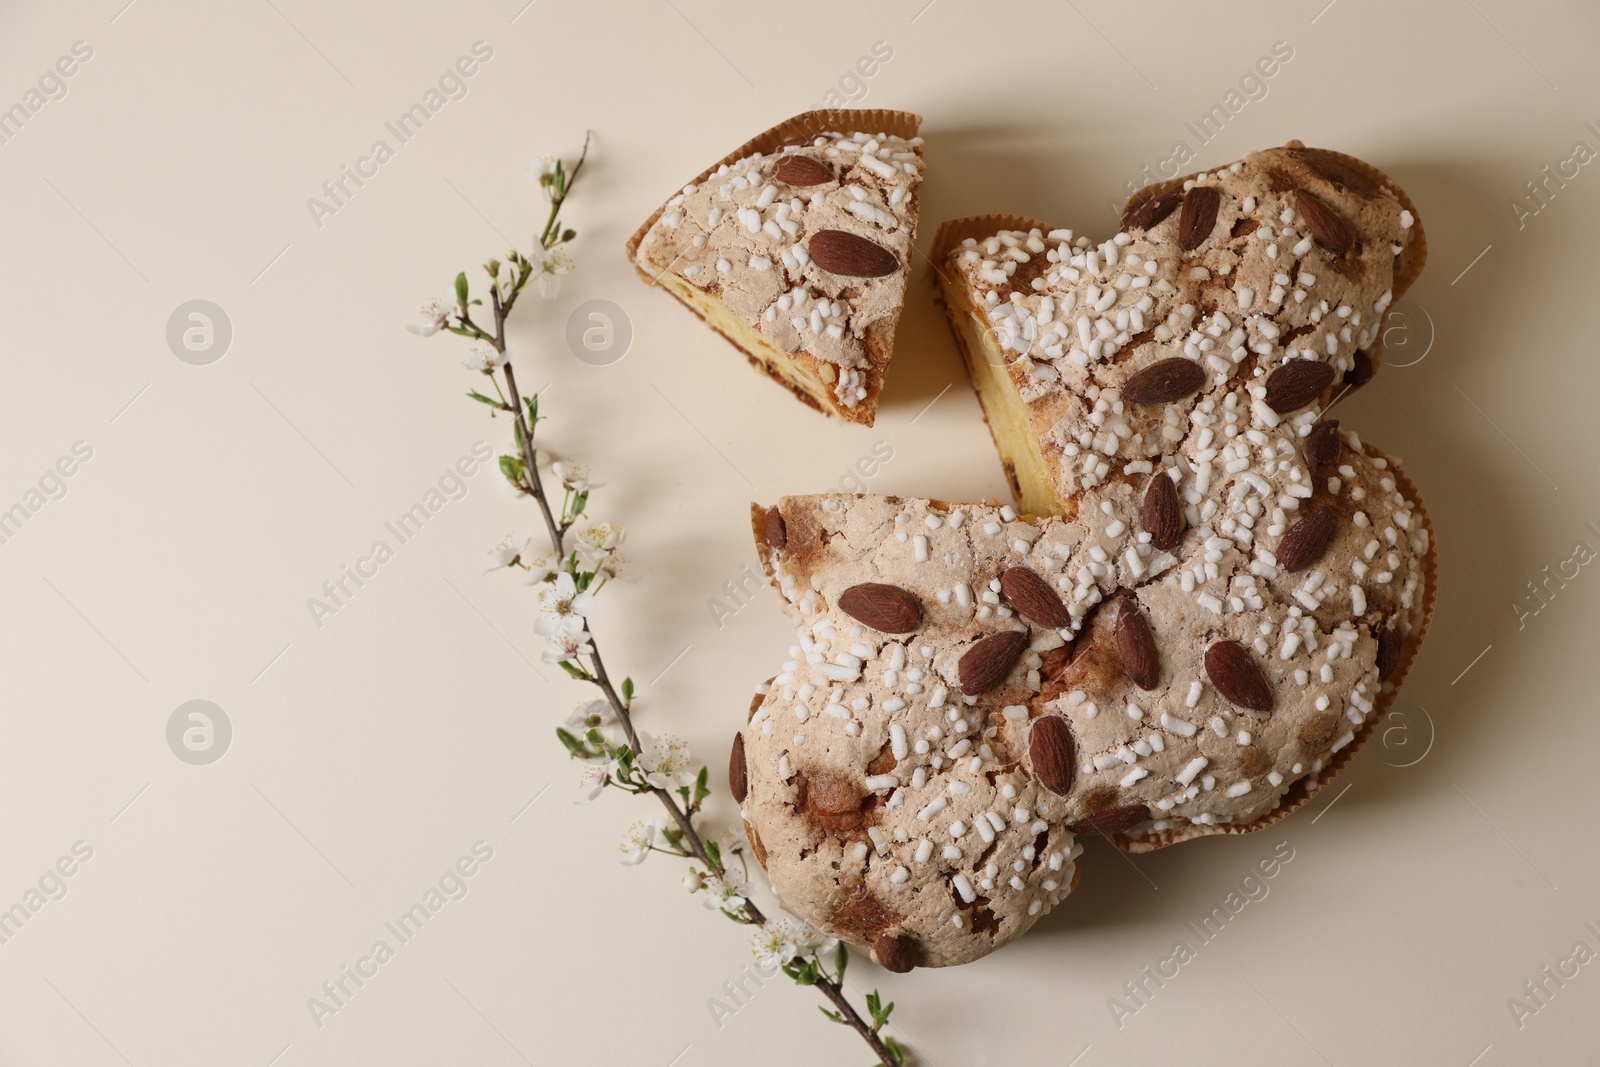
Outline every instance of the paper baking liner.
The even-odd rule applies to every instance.
[[[871,133],[883,133],[907,139],[917,136],[922,116],[907,112],[881,109],[833,109],[809,111],[795,116],[755,136],[687,182],[679,183],[678,189],[687,184],[701,185],[721,167],[755,154],[767,154],[776,150],[791,138],[811,138],[820,133],[857,131]],[[657,279],[637,264],[636,252],[645,235],[665,210],[665,200],[676,194],[669,194],[645,222],[628,240],[625,247],[629,261],[647,283],[654,285]]]

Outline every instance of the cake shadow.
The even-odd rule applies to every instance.
[[[896,337],[895,357],[880,402],[880,410],[921,409],[947,388],[970,388],[968,376],[937,295],[937,266],[929,257],[933,238],[941,223],[948,219],[994,212],[1040,213],[1040,217],[1093,218],[1095,226],[1111,233],[1115,222],[1104,207],[1094,214],[1087,196],[1065,193],[1061,166],[1045,160],[1037,126],[992,126],[937,129],[924,144],[928,177],[921,189],[918,248]],[[1082,150],[1085,158],[1093,154],[1092,146]]]

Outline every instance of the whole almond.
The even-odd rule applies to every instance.
[[[1338,432],[1339,420],[1327,420],[1318,424],[1306,439],[1306,449],[1308,457],[1312,463],[1320,465],[1335,463],[1340,455],[1342,440]]]
[[[1344,382],[1354,388],[1358,388],[1368,383],[1375,374],[1375,365],[1369,354],[1363,350],[1358,350],[1355,354],[1352,368],[1344,374]]]
[[[1030,730],[1029,754],[1034,776],[1042,787],[1052,793],[1064,796],[1071,791],[1076,766],[1075,747],[1069,726],[1064,719],[1053,715],[1046,715],[1034,720]]]
[[[1296,359],[1273,370],[1267,377],[1265,401],[1272,410],[1281,415],[1301,408],[1321,394],[1334,381],[1335,373],[1331,365],[1310,359]]]
[[[1379,633],[1377,656],[1377,664],[1380,680],[1387,680],[1397,668],[1402,658],[1404,639],[1398,628],[1386,628]]]
[[[1159,653],[1152,633],[1146,620],[1132,597],[1126,597],[1119,602],[1116,631],[1123,674],[1142,690],[1149,691],[1157,687],[1160,675]]]
[[[819,268],[832,274],[849,277],[879,277],[892,274],[899,269],[899,263],[893,253],[870,240],[852,232],[840,230],[820,230],[812,235],[808,244],[808,253]]]
[[[1165,404],[1180,400],[1194,393],[1204,385],[1207,377],[1205,370],[1192,360],[1182,357],[1171,357],[1157,362],[1132,375],[1122,386],[1121,395],[1125,402],[1143,405]]]
[[[769,547],[781,550],[787,546],[787,533],[785,521],[778,507],[772,506],[766,510],[764,518],[764,540]]]
[[[1137,229],[1147,230],[1157,225],[1171,215],[1178,208],[1184,197],[1176,189],[1142,199],[1136,202],[1130,201],[1122,216],[1121,231],[1126,232]]]
[[[831,168],[825,164],[810,157],[796,154],[783,156],[775,166],[774,176],[778,182],[797,187],[805,187],[823,184],[833,181],[835,176]]]
[[[1150,818],[1150,809],[1142,803],[1103,809],[1073,823],[1068,828],[1074,833],[1080,834],[1108,836],[1126,831]]]
[[[1057,629],[1069,626],[1071,618],[1060,596],[1040,575],[1027,567],[1011,567],[1001,575],[1002,593],[1014,609],[1027,620],[1041,627]]]
[[[1237,706],[1256,711],[1270,711],[1273,704],[1273,695],[1269,684],[1249,651],[1238,642],[1224,639],[1214,642],[1204,652],[1204,665],[1208,677],[1216,689],[1228,700]]]
[[[742,733],[736,733],[730,753],[729,764],[729,772],[730,790],[737,803],[743,804],[748,793],[748,779],[746,759]]]
[[[1328,504],[1317,504],[1305,515],[1292,525],[1280,541],[1275,553],[1280,566],[1287,572],[1297,572],[1316,562],[1324,554],[1337,523],[1337,512]]]
[[[967,695],[976,695],[993,688],[1005,680],[1029,641],[1025,632],[1019,631],[1001,631],[985,636],[970,647],[958,661],[958,673],[962,692]]]
[[[1309,148],[1289,149],[1288,154],[1306,164],[1311,171],[1333,184],[1355,193],[1363,198],[1370,198],[1378,193],[1378,185],[1374,180],[1350,166],[1340,154],[1321,149]]]
[[[1197,248],[1210,236],[1217,222],[1221,199],[1220,191],[1214,186],[1197,185],[1190,188],[1184,196],[1179,221],[1179,247],[1186,252]]]
[[[884,633],[897,634],[913,632],[921,623],[921,604],[913,594],[897,586],[879,583],[862,583],[845,590],[838,598],[838,607],[864,625]]]
[[[1313,239],[1330,252],[1341,254],[1347,251],[1353,243],[1353,232],[1347,222],[1313,195],[1303,190],[1295,190],[1295,204]]]
[[[895,973],[907,973],[914,969],[922,959],[921,947],[918,941],[909,935],[884,933],[873,943],[872,954],[877,963],[886,970]]]
[[[1163,472],[1158,472],[1152,477],[1143,499],[1142,524],[1144,531],[1151,535],[1151,545],[1162,551],[1173,549],[1180,541],[1186,525],[1185,515],[1172,479]]]

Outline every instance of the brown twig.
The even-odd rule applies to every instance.
[[[540,510],[553,553],[561,560],[568,554],[565,539],[576,519],[564,520],[554,512],[537,466],[533,434],[510,361],[501,366],[508,400],[501,408],[513,413],[526,479],[526,490]],[[636,754],[642,751],[629,704],[614,687],[592,632],[588,632],[589,647],[586,679],[599,689],[623,728],[630,750]],[[842,988],[842,980],[819,975],[814,983],[837,1010],[841,1018],[860,1035],[878,1058],[881,1067],[890,1067],[895,1061],[876,1029],[849,1003]],[[712,874],[721,877],[726,870],[720,860],[712,857],[700,832],[694,827],[692,816],[667,789],[650,785],[649,792],[656,797],[676,825],[683,847]],[[498,354],[506,353],[506,318],[522,286],[515,283],[508,298],[502,302],[498,281],[491,285],[491,304],[494,315],[494,334],[489,335],[462,313],[462,322],[486,338]],[[583,152],[568,176],[559,196],[552,197],[551,213],[539,240],[548,248],[559,235],[559,211],[585,161],[591,137],[586,135]],[[741,906],[747,924],[764,928],[769,920],[754,903],[746,899]]]

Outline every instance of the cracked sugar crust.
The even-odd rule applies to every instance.
[[[756,516],[762,558],[799,628],[790,660],[758,701],[743,733],[749,784],[743,814],[768,876],[787,907],[836,936],[869,946],[886,934],[912,937],[926,966],[976,959],[1023,932],[1070,891],[1077,852],[1071,828],[1092,817],[1121,816],[1114,829],[1135,838],[1174,827],[1246,824],[1271,811],[1298,781],[1310,784],[1368,721],[1379,693],[1379,635],[1390,629],[1404,643],[1421,631],[1430,534],[1419,503],[1400,490],[1391,461],[1345,432],[1335,455],[1315,464],[1298,429],[1249,427],[1247,393],[1205,397],[1198,409],[1207,416],[1162,463],[1083,495],[1073,517],[1021,519],[1009,508],[866,496],[786,497],[772,518]],[[1262,713],[1233,705],[1207,676],[1204,650],[1219,638],[1239,642],[1267,681],[1274,707]],[[868,582],[898,586],[920,603],[921,624],[909,635],[885,635],[862,624],[838,605],[844,590]],[[963,695],[961,659],[980,637],[1007,630],[1025,634],[1025,648],[994,689]],[[1028,747],[1033,721],[1048,714],[1067,722],[1075,757],[1060,795],[1041,787]],[[1065,627],[1033,625],[1001,593],[999,577],[1022,566],[1043,578],[1067,609]],[[1170,553],[1155,549],[1142,529],[1142,498],[1155,476],[1174,479],[1187,528]],[[1131,603],[1150,627],[1160,666],[1150,691],[1127,678],[1114,628]],[[1337,517],[1326,548],[1299,572],[1287,572],[1275,555],[1288,529],[1319,505]]]
[[[874,403],[886,372],[912,254],[923,162],[921,138],[830,132],[817,135],[807,143],[725,164],[702,184],[687,186],[671,200],[637,247],[636,263],[652,277],[669,270],[720,301],[777,349],[815,359],[817,374],[843,409]],[[809,254],[810,239],[822,230],[838,230],[862,236],[893,255],[899,267],[882,277],[846,277],[824,270]],[[777,175],[781,162],[799,156],[828,168],[832,180],[804,186],[788,184]]]
[[[969,239],[950,253],[950,262],[987,320],[1052,474],[1059,498],[1102,483],[1129,460],[1154,459],[1185,437],[1189,415],[1204,398],[1245,385],[1251,426],[1270,430],[1286,417],[1315,417],[1349,384],[1359,384],[1380,358],[1382,314],[1420,264],[1424,242],[1404,194],[1358,161],[1291,143],[1185,181],[1183,189],[1215,189],[1215,222],[1199,202],[1197,234],[1182,233],[1191,194],[1168,190],[1167,215],[1143,226],[1138,211],[1157,191],[1131,201],[1124,231],[1099,246],[1066,230],[1003,231],[983,240]],[[1200,367],[1202,384],[1172,403],[1138,404],[1124,397],[1131,379],[1160,361],[1177,357]],[[1333,374],[1324,388],[1290,411],[1276,411],[1267,402],[1267,377],[1284,365],[1305,360],[1328,365]]]

